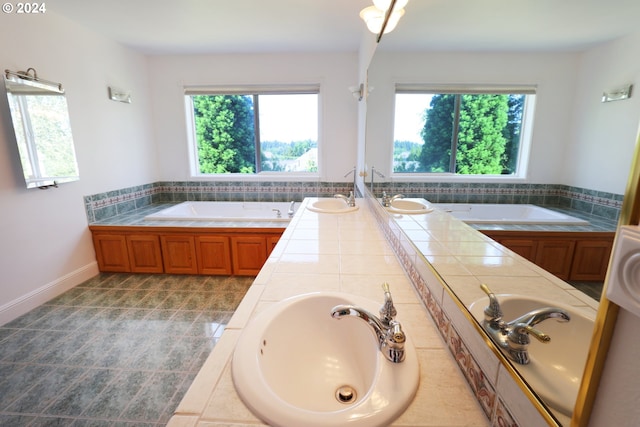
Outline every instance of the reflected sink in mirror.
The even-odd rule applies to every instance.
[[[354,206],[349,206],[343,199],[335,198],[321,198],[316,201],[311,203],[312,204],[307,205],[307,209],[314,212],[321,213],[342,213],[353,212],[359,209],[358,205]]]
[[[434,209],[427,202],[422,199],[395,199],[389,204],[391,205],[384,208],[391,213],[404,214],[424,214],[432,212]]]
[[[385,426],[400,415],[412,401],[419,383],[419,366],[416,352],[408,332],[405,348],[406,353],[404,362],[396,363],[388,361],[379,349],[376,337],[367,323],[355,317],[333,318],[331,314],[333,307],[343,304],[357,305],[376,314],[381,304],[367,299],[342,293],[321,292],[301,295],[278,302],[258,314],[244,329],[235,349],[232,361],[232,375],[235,387],[244,403],[262,420],[273,426],[302,426],[311,427],[334,426]]]
[[[517,364],[517,370],[553,412],[561,418],[566,417],[567,424],[572,415],[585,364],[594,326],[594,317],[579,308],[533,297],[509,294],[495,294],[503,311],[503,319],[507,322],[533,310],[544,307],[555,307],[565,310],[571,317],[570,322],[559,322],[554,319],[547,319],[534,327],[552,338],[546,344],[532,338],[529,347],[530,364]],[[484,317],[484,308],[488,305],[489,299],[483,298],[471,304],[469,308],[472,315],[482,324]]]

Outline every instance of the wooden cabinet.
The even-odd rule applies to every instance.
[[[198,273],[208,275],[232,275],[231,253],[229,237],[223,236],[195,236],[198,269]]]
[[[105,272],[131,272],[129,258],[126,240],[126,236],[122,235],[102,234],[93,233],[93,241],[98,263],[99,270]]]
[[[505,239],[497,240],[498,242],[507,247],[516,253],[530,261],[535,263],[536,257],[537,242],[532,239],[517,239]]]
[[[139,235],[135,234],[126,236],[127,247],[131,269],[130,271],[136,273],[162,273],[163,269],[162,256],[158,236],[148,235]]]
[[[538,265],[556,276],[564,280],[570,280],[570,275],[571,265],[574,253],[575,241],[571,240],[554,239],[552,240],[541,240],[537,242],[535,259],[534,263]]]
[[[280,236],[269,236],[267,239],[267,257],[269,256],[277,244],[280,238]]]
[[[481,230],[481,232],[530,261],[550,272],[563,280],[588,281],[604,281],[613,244],[614,232],[553,232],[490,230]]]
[[[231,238],[231,242],[233,257],[233,269],[235,274],[242,275],[257,275],[267,258],[267,241],[265,237],[259,236],[236,236]]]
[[[160,235],[162,251],[162,257],[164,265],[164,272],[171,274],[198,274],[198,266],[196,256],[195,240],[193,236],[167,235]]]
[[[254,228],[221,228],[118,226],[90,226],[98,264],[100,271],[113,272],[188,274],[217,275],[257,275],[284,230],[277,228],[258,229]]]
[[[603,280],[606,274],[612,249],[612,243],[605,241],[578,241],[576,245],[574,258],[571,270],[571,279],[584,281]]]

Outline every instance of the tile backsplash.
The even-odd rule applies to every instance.
[[[557,184],[503,184],[481,183],[406,183],[375,183],[373,193],[380,198],[383,190],[390,194],[403,194],[407,197],[423,198],[435,203],[488,203],[511,204],[533,204],[541,206],[551,206],[574,209],[609,220],[617,221],[622,204],[623,195],[616,194]]]
[[[330,197],[338,193],[348,194],[352,187],[350,183],[340,182],[281,182],[215,181],[177,181],[175,182],[158,182],[91,195],[84,197],[85,212],[90,223],[133,211],[154,203],[167,203],[189,201],[262,201],[285,202],[293,200],[300,201],[306,197]]]
[[[85,210],[90,223],[117,215],[130,212],[153,203],[163,203],[189,201],[266,201],[285,202],[293,200],[300,201],[306,197],[330,197],[337,193],[347,194],[352,188],[351,182],[294,182],[272,181],[162,181],[91,195],[84,197]],[[574,209],[606,219],[617,221],[624,196],[563,185],[547,184],[526,184],[420,183],[411,183],[375,183],[374,188],[375,193],[379,198],[383,190],[393,195],[400,193],[408,197],[421,197],[435,203],[529,203],[544,206],[554,206]]]

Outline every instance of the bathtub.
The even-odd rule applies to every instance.
[[[488,223],[511,224],[549,224],[572,225],[588,225],[588,221],[551,210],[539,206],[528,204],[466,204],[462,203],[440,204],[432,204],[432,206],[442,210],[467,223]]]
[[[254,221],[289,222],[288,212],[291,204],[290,202],[220,202],[198,201],[188,201],[167,208],[152,214],[146,216],[143,220],[154,221],[160,220],[175,221]],[[280,213],[281,218],[278,218],[278,210]]]

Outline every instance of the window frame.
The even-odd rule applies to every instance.
[[[445,179],[449,182],[468,182],[479,181],[518,182],[527,180],[532,143],[532,132],[534,121],[537,92],[537,85],[505,85],[477,84],[467,85],[463,84],[447,85],[418,84],[410,83],[396,83],[393,98],[393,111],[392,140],[390,148],[390,160],[389,167],[391,178],[395,181],[432,181]],[[396,94],[409,94],[413,93],[420,94],[455,94],[459,95],[468,94],[521,94],[526,95],[523,107],[519,151],[516,163],[516,174],[460,174],[453,172],[414,172],[406,173],[394,171],[395,125],[395,109]]]
[[[254,180],[263,178],[276,181],[280,180],[287,181],[293,179],[301,181],[310,180],[317,180],[322,172],[322,125],[321,121],[322,95],[321,85],[317,82],[307,84],[277,85],[246,85],[184,86],[184,96],[187,139],[190,175],[191,179],[206,180],[233,180],[237,181],[248,180]],[[317,95],[317,118],[318,132],[317,141],[318,155],[316,172],[306,172],[298,171],[294,172],[276,171],[259,171],[252,173],[232,173],[208,174],[200,172],[196,135],[194,111],[192,96],[201,95],[242,95],[255,97],[261,95],[293,95],[296,94],[312,94]],[[255,123],[259,126],[259,121],[255,116]],[[259,128],[255,135],[258,139]],[[255,154],[259,156],[259,150]],[[260,114],[257,110],[255,114]]]

